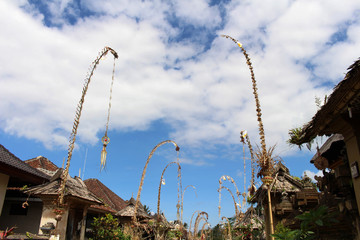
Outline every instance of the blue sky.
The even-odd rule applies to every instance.
[[[190,184],[196,186],[197,198],[191,188],[184,195],[184,220],[189,223],[191,215],[196,210],[207,211],[213,227],[218,221],[218,180],[223,175],[233,176],[241,192],[244,187],[244,171],[242,149],[239,139],[240,130],[247,130],[253,144],[259,144],[255,107],[249,71],[239,48],[232,42],[219,36],[225,33],[239,40],[247,50],[252,60],[258,85],[267,145],[276,145],[276,154],[283,159],[293,175],[301,176],[305,170],[314,175],[318,171],[308,162],[314,153],[287,146],[288,130],[308,122],[317,110],[315,97],[323,99],[344,76],[347,68],[359,57],[360,41],[360,4],[359,0],[335,1],[326,0],[232,1],[181,0],[177,1],[72,1],[68,0],[44,1],[6,0],[0,2],[0,64],[0,143],[24,161],[42,154],[60,167],[67,154],[67,147],[76,107],[81,95],[82,86],[89,66],[104,46],[110,46],[118,53],[109,130],[108,163],[105,171],[100,172],[101,138],[105,130],[113,57],[102,60],[94,74],[86,97],[70,171],[71,176],[81,173],[84,178],[97,178],[125,200],[136,195],[145,161],[155,145],[164,140],[171,139],[181,147],[179,156],[182,166],[183,188]],[[172,144],[160,146],[149,164],[141,197],[141,202],[156,211],[157,191],[161,173],[167,163],[176,160],[177,156]],[[161,209],[169,220],[176,219],[177,188],[176,179],[176,167],[172,166],[165,173],[166,185],[162,187]],[[224,192],[222,198],[222,215],[229,217],[235,213],[230,195]],[[250,181],[250,164],[247,158],[246,181]]]

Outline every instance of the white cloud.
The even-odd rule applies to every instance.
[[[356,51],[360,46],[360,22],[358,13],[360,9],[358,1],[350,1],[340,5],[332,1],[290,1],[282,0],[275,4],[271,1],[233,1],[224,6],[225,18],[221,20],[219,6],[210,6],[208,1],[177,1],[172,5],[159,1],[124,1],[120,4],[116,1],[86,1],[84,7],[100,15],[79,19],[75,25],[68,25],[64,22],[62,28],[48,28],[43,25],[43,16],[28,6],[27,13],[17,6],[26,2],[1,1],[0,6],[0,22],[3,26],[0,38],[1,60],[0,79],[0,126],[5,132],[41,141],[49,147],[66,145],[87,68],[104,46],[110,46],[118,52],[110,125],[111,129],[147,129],[152,121],[160,119],[171,125],[174,131],[169,134],[183,144],[218,143],[239,143],[239,131],[246,129],[254,145],[259,143],[254,101],[249,70],[240,49],[228,39],[216,37],[207,51],[196,41],[169,41],[179,34],[179,29],[173,28],[167,20],[171,11],[183,21],[196,27],[203,26],[213,34],[229,34],[241,40],[251,57],[258,86],[268,146],[277,144],[279,152],[286,155],[293,153],[286,144],[288,130],[306,123],[316,111],[315,96],[321,97],[329,92],[332,86],[320,87],[327,81],[338,82],[349,65],[358,58]],[[104,131],[106,118],[112,67],[112,59],[110,55],[100,64],[95,72],[86,97],[79,133],[79,140],[92,143],[98,140],[96,133]],[[347,40],[329,45],[331,38],[346,23]],[[68,1],[55,1],[60,11],[53,11],[53,21],[61,19],[63,11],[70,6]],[[207,35],[200,32],[199,37],[205,44]],[[305,66],[309,63],[314,65],[314,73]],[[216,32],[211,29],[220,27],[221,21],[226,24]]]
[[[309,170],[305,170],[303,174],[304,177],[305,173],[315,184],[317,182],[314,177],[317,176],[323,176],[323,175],[322,171],[319,171],[316,173]]]
[[[212,6],[209,6],[209,1],[205,0],[191,1],[193,0],[178,0],[174,2],[174,10],[176,15],[184,22],[192,24],[196,26],[202,26],[208,28],[218,26],[221,21],[220,13],[218,8],[216,5]]]

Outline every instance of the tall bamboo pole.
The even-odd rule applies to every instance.
[[[67,178],[69,174],[69,169],[76,138],[79,122],[80,124],[80,119],[85,98],[91,79],[97,66],[102,58],[109,52],[114,55],[114,64],[116,58],[117,60],[118,55],[113,49],[109,47],[105,47],[99,54],[99,55],[92,64],[90,68],[90,72],[88,73],[83,87],[82,94],[81,98],[79,102],[76,110],[75,117],[69,143],[68,151],[68,155],[66,163],[66,167],[61,176],[61,181],[60,186],[58,192],[59,192],[58,201],[58,205],[61,206],[64,204],[64,199],[65,189]],[[106,144],[104,142],[105,147],[108,142],[107,129],[106,130],[104,140]],[[114,74],[115,64],[113,70],[113,74],[112,81],[114,78]],[[110,111],[111,104],[110,102],[109,109]],[[109,119],[109,111],[108,113],[108,121]],[[110,99],[111,101],[111,96]]]
[[[259,134],[261,145],[261,153],[259,159],[258,159],[260,167],[259,172],[259,176],[263,176],[261,180],[268,188],[272,181],[271,165],[272,166],[271,158],[268,156],[268,152],[266,148],[265,135],[263,124],[261,116],[262,116],[261,111],[260,103],[257,90],[257,84],[255,79],[255,75],[253,69],[249,56],[241,43],[237,40],[227,35],[220,35],[223,37],[230,39],[235,43],[236,43],[241,50],[246,59],[246,62],[249,68],[251,76],[253,92],[256,106],[257,118],[259,129]],[[274,233],[273,227],[271,200],[272,199],[268,198],[269,210],[269,217],[270,221],[266,223],[271,231],[266,233],[267,239],[274,239],[270,235]]]

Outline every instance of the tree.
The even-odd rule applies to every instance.
[[[145,205],[143,205],[144,211],[149,215],[151,215],[151,210],[149,206]]]
[[[226,239],[224,237],[224,230],[220,224],[218,224],[213,228],[212,229],[212,234],[213,240],[222,240]]]

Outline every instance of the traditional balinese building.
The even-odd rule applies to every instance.
[[[329,142],[325,143],[323,149],[311,160],[315,165],[321,169],[327,169],[330,171],[324,171],[325,177],[318,178],[320,187],[327,193],[330,191],[341,200],[338,206],[340,212],[349,212],[348,218],[354,223],[351,224],[356,232],[355,239],[360,239],[360,222],[359,218],[360,208],[360,174],[359,170],[360,154],[360,59],[349,67],[344,79],[334,88],[333,92],[324,104],[313,117],[311,121],[304,126],[298,137],[290,139],[292,143],[299,145],[310,142],[318,136],[333,136]],[[354,198],[352,199],[349,191],[349,187],[352,189]]]
[[[87,217],[86,226],[87,234],[89,231],[89,236],[91,236],[91,230],[93,221],[95,217],[98,217],[107,213],[114,215],[119,211],[125,208],[127,205],[125,201],[106,186],[98,179],[85,179],[84,182],[90,192],[96,196],[103,201],[104,205],[100,205],[96,204],[89,207]],[[120,220],[119,223],[123,224]]]
[[[81,240],[85,238],[86,222],[87,212],[89,207],[96,204],[101,205],[102,201],[89,191],[83,181],[78,177],[73,178],[68,176],[66,183],[64,199],[65,206],[58,208],[57,205],[57,200],[59,196],[58,190],[60,185],[62,171],[64,170],[60,168],[50,180],[50,182],[36,186],[34,186],[24,191],[26,194],[40,198],[43,202],[43,206],[40,227],[43,231],[42,227],[47,226],[51,224],[55,226],[57,232],[54,234],[59,234],[60,239],[75,240],[79,239]]]
[[[288,168],[280,162],[274,167],[273,177],[273,181],[270,185],[271,206],[273,218],[273,225],[275,226],[280,222],[287,227],[296,224],[294,221],[294,216],[298,215],[305,211],[313,208],[319,204],[320,194],[317,192],[316,187],[311,181],[311,179],[306,176],[301,180],[291,176]],[[263,184],[255,193],[250,200],[253,203],[258,203],[258,208],[262,209],[264,220],[268,221],[267,189]]]
[[[150,216],[145,210],[143,205],[142,205],[140,201],[139,201],[137,210],[136,215],[137,222],[139,225],[138,231],[140,228],[142,231],[141,236],[142,234],[142,239],[154,239],[154,237],[155,233],[153,232],[154,228],[153,229],[154,224],[149,224],[149,220],[155,223],[155,217]],[[130,227],[134,224],[133,219],[133,218],[135,214],[135,207],[136,201],[132,196],[130,199],[126,201],[126,207],[116,213],[115,216],[118,218],[121,225],[126,228]]]
[[[61,209],[56,207],[60,177],[63,170],[59,168],[47,158],[42,156],[23,161],[18,158],[8,150],[4,146],[0,145],[0,230],[9,229],[16,226],[15,230],[16,236],[20,239],[24,238],[27,231],[34,239],[47,238],[53,232],[57,224],[61,232],[60,239],[84,239],[86,230],[90,229],[93,218],[108,213],[115,214],[127,205],[125,201],[114,193],[97,179],[90,179],[83,181],[78,177],[73,178],[69,177],[66,184],[65,199],[66,205]]]
[[[49,182],[50,176],[30,166],[18,158],[2,145],[0,143],[0,222],[1,230],[8,228],[16,227],[14,232],[19,233],[31,232],[32,233],[38,233],[40,221],[41,221],[42,201],[38,198],[24,194],[21,190],[33,186]]]
[[[345,143],[344,143],[342,134],[335,134],[329,138],[317,152],[310,161],[317,168],[323,172],[322,176],[314,176],[317,181],[317,185],[321,193],[320,204],[328,207],[328,212],[336,213],[335,214],[339,222],[333,223],[332,227],[319,229],[319,235],[325,239],[355,239],[357,234],[356,227],[356,219],[358,218],[358,214],[355,197],[355,193],[351,183],[351,175],[347,157]]]
[[[120,222],[124,224],[129,223],[131,222],[133,217],[135,213],[135,206],[136,200],[132,197],[131,196],[130,200],[126,201],[126,207],[116,213],[115,216],[117,216],[119,218]],[[144,210],[144,206],[139,202],[136,215],[138,223],[139,222],[146,221],[153,218]]]
[[[264,220],[260,215],[257,208],[256,210],[253,206],[250,206],[242,216],[241,215],[240,221],[236,221],[234,225],[234,229],[239,232],[243,237],[244,235],[244,239],[255,239],[255,232],[257,236],[256,240],[257,239],[265,239],[265,235],[263,230],[264,228]]]
[[[94,215],[99,215],[96,213],[110,213],[114,214],[123,209],[127,206],[126,202],[101,182],[100,180],[91,178],[93,179],[88,179],[84,180],[85,185],[87,186],[88,190],[96,196],[103,201],[104,205],[98,205],[90,206],[89,211],[94,213]]]

